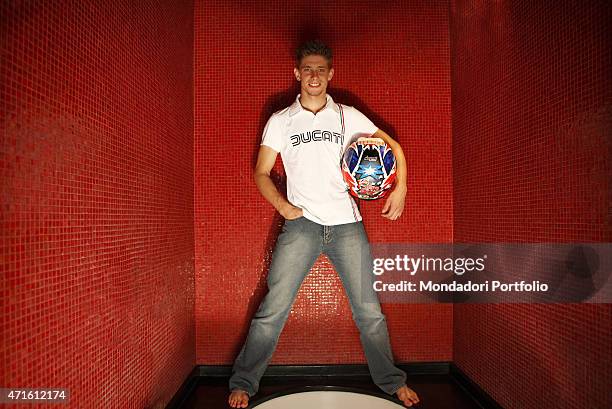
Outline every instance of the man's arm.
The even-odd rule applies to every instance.
[[[278,152],[267,146],[262,145],[259,150],[257,162],[254,174],[255,183],[261,193],[267,201],[271,203],[278,212],[286,219],[291,220],[302,216],[302,209],[292,205],[279,193],[270,176],[270,173],[275,163]]]
[[[378,129],[371,137],[382,138],[391,149],[396,160],[396,186],[387,199],[382,210],[382,216],[391,220],[395,220],[400,217],[403,211],[405,202],[405,198],[407,191],[407,167],[405,158],[401,147],[398,142],[382,130]]]

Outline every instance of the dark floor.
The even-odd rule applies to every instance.
[[[408,378],[408,385],[417,392],[421,401],[418,405],[412,406],[416,409],[480,409],[481,407],[476,403],[458,386],[452,380],[449,375],[416,375]],[[376,393],[384,394],[372,381],[369,376],[338,377],[310,376],[304,377],[286,376],[280,377],[264,376],[261,381],[259,392],[251,399],[251,403],[256,403],[261,399],[280,392],[307,386],[335,386],[357,388]],[[207,377],[202,379],[191,396],[181,408],[186,409],[214,409],[228,408],[227,399],[229,394],[228,383],[229,377]]]

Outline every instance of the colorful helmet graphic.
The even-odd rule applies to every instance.
[[[348,146],[344,154],[342,161],[342,171],[344,179],[347,184],[349,192],[355,197],[368,200],[381,198],[391,188],[396,176],[396,161],[391,149],[381,138],[364,138],[362,137]]]

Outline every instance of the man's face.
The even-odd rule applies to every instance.
[[[302,94],[307,94],[311,96],[318,96],[326,93],[328,82],[332,79],[334,71],[332,67],[330,69],[326,58],[318,55],[309,55],[302,59],[299,69],[295,67],[294,72],[296,78],[301,84],[301,90]]]

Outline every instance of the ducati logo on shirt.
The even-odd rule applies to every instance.
[[[315,130],[311,132],[297,134],[290,136],[292,146],[299,146],[297,145],[313,142],[323,142],[327,141],[339,144],[339,145],[343,146],[344,142],[344,135],[335,132],[327,131]]]

